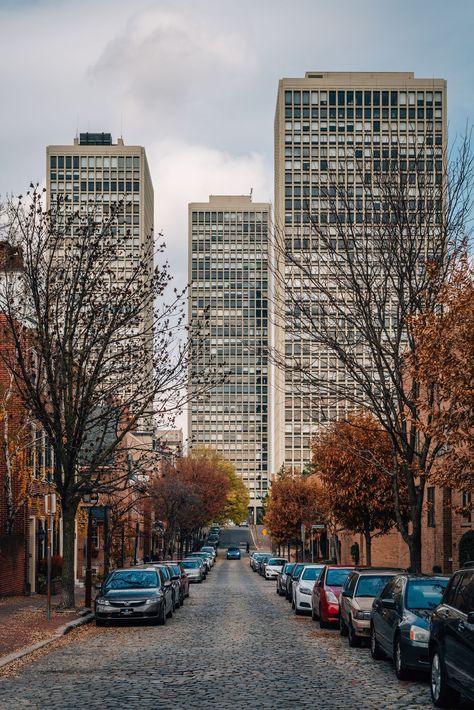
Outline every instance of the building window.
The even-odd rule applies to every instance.
[[[462,491],[461,494],[461,506],[463,510],[462,512],[461,523],[462,526],[471,526],[472,522],[472,514],[471,510],[472,500],[472,495],[470,491]]]
[[[427,488],[427,527],[435,527],[435,488],[436,487],[432,486]]]

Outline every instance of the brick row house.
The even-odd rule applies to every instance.
[[[448,574],[457,569],[469,560],[474,560],[474,513],[457,512],[470,505],[472,495],[468,492],[453,491],[447,488],[428,485],[426,489],[426,499],[423,517],[422,544],[422,572],[431,573],[434,566],[440,567],[443,572]],[[372,539],[372,565],[409,567],[408,549],[398,531],[394,529],[390,534]],[[365,552],[363,536],[341,534],[340,538],[341,542],[341,561],[345,564],[351,563],[351,547],[355,541],[359,545],[361,565],[365,562]]]

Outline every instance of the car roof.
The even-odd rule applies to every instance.
[[[379,568],[374,568],[356,569],[353,571],[361,576],[381,575],[379,574],[389,573],[394,575],[406,573],[402,570],[394,568],[387,568],[381,567]]]

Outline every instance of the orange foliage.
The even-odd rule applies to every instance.
[[[426,432],[444,444],[445,450],[432,474],[432,480],[442,485],[462,490],[474,490],[473,462],[474,458],[474,269],[465,261],[458,265],[452,278],[442,291],[440,302],[442,309],[437,313],[430,312],[415,321],[415,336],[417,340],[416,358],[412,364],[412,372],[422,383],[420,406],[424,415],[422,426]],[[422,395],[435,384],[436,397],[430,402]]]
[[[392,467],[392,449],[388,436],[370,415],[354,415],[346,421],[336,421],[320,434],[313,444],[313,464],[322,485],[320,504],[327,517],[334,520],[337,526],[353,533],[360,533],[365,535],[368,551],[370,551],[370,539],[376,535],[387,533],[395,524],[395,514],[391,473]]]
[[[297,541],[301,534],[301,524],[309,525],[314,522],[320,522],[318,515],[318,484],[314,477],[307,478],[300,476],[295,476],[290,473],[286,473],[272,484],[264,520],[265,526],[269,529],[273,541],[280,545],[287,545]]]

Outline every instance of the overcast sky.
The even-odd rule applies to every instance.
[[[165,233],[170,259],[180,284],[186,277],[187,202],[207,199],[210,193],[248,193],[253,186],[255,200],[270,200],[273,193],[273,121],[278,78],[304,75],[306,70],[414,71],[416,76],[447,78],[450,132],[460,132],[474,115],[473,50],[474,0],[210,0],[0,0],[0,51],[3,55],[0,76],[1,113],[0,194],[23,191],[30,180],[44,181],[45,145],[71,143],[77,131],[110,131],[115,139],[122,133],[126,143],[146,146],[156,195],[155,225]]]

